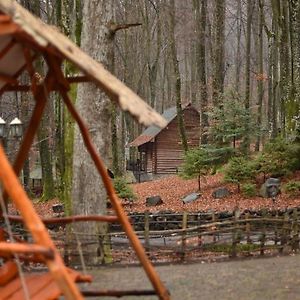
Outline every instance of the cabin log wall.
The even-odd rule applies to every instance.
[[[177,117],[171,121],[166,128],[161,131],[156,137],[155,142],[153,146],[153,163],[155,167],[156,163],[156,171],[154,167],[153,172],[156,174],[169,174],[176,173],[179,167],[183,161],[183,151],[177,123]],[[184,110],[184,119],[188,143],[189,148],[194,148],[199,146],[200,132],[200,119],[199,114],[194,108],[190,107]]]

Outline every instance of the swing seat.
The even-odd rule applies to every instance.
[[[54,300],[59,298],[62,294],[62,292],[57,284],[53,278],[53,275],[48,272],[46,273],[36,273],[24,274],[24,279],[28,294],[30,300]],[[0,285],[0,300],[23,300],[27,299],[23,287],[20,277],[16,274],[17,276],[13,278],[11,274],[6,278],[11,279],[3,285]],[[68,268],[68,272],[71,278],[75,282],[91,282],[91,277],[83,275],[78,272]],[[6,268],[5,264],[4,266],[0,268],[0,274],[1,274],[1,271],[6,271],[1,269]],[[11,270],[11,264],[9,269]]]

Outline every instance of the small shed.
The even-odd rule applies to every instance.
[[[155,175],[172,174],[178,172],[178,167],[183,163],[183,149],[177,122],[177,112],[176,107],[171,107],[164,112],[163,117],[167,120],[167,124],[164,128],[159,128],[155,126],[150,126],[140,135],[128,145],[131,147],[138,147],[138,158],[135,162],[131,162],[131,168],[134,171],[142,172]],[[188,146],[191,148],[199,146],[200,138],[200,115],[197,109],[190,104],[183,107],[184,123],[188,142]]]

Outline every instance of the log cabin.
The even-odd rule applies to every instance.
[[[145,180],[150,179],[158,175],[171,174],[177,173],[179,168],[183,161],[183,149],[177,122],[177,111],[175,106],[168,109],[163,113],[163,117],[167,120],[167,124],[164,128],[159,128],[155,126],[150,126],[143,131],[136,139],[129,143],[129,147],[138,147],[138,159],[134,162],[130,164],[135,174],[146,173]],[[189,103],[183,109],[184,121],[189,148],[193,148],[199,146],[200,138],[200,115],[197,109]]]

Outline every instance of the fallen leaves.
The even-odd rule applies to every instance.
[[[196,201],[191,203],[183,204],[182,200],[184,196],[197,191],[198,187],[197,179],[188,180],[184,180],[176,176],[171,176],[148,182],[132,184],[134,190],[138,197],[130,208],[125,206],[126,211],[135,212],[142,212],[149,209],[151,212],[164,211],[168,211],[179,212],[184,210],[191,211],[233,211],[235,207],[239,207],[242,211],[247,209],[252,210],[259,210],[264,208],[273,209],[283,209],[300,206],[300,197],[292,198],[283,192],[277,197],[274,205],[272,199],[266,199],[258,196],[251,198],[246,198],[241,194],[237,192],[236,186],[223,183],[223,178],[222,174],[218,174],[207,176],[206,177],[202,184],[201,197]],[[212,192],[219,187],[226,187],[231,191],[231,195],[222,199],[214,199],[212,196]],[[145,203],[146,197],[160,195],[164,203],[156,207],[146,207]],[[300,172],[294,174],[293,180],[297,180],[297,176],[300,178]]]

